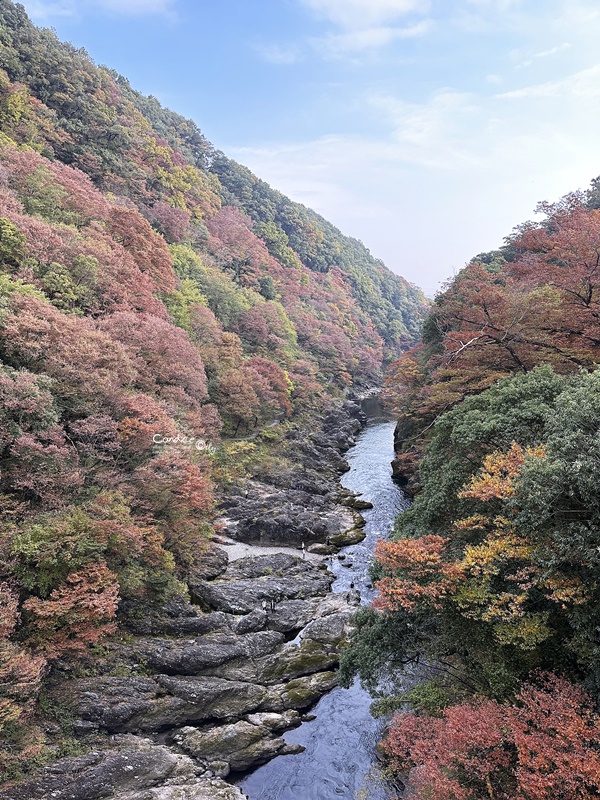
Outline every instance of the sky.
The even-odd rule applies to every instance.
[[[499,247],[515,225],[533,218],[537,202],[557,200],[569,191],[587,187],[600,172],[600,2],[594,0],[130,0],[22,0],[35,23],[55,29],[59,37],[87,50],[95,61],[117,70],[138,90],[153,95],[171,109],[193,119],[216,147],[245,165],[277,189],[321,213],[345,233],[358,238],[391,268],[432,295],[475,254]]]

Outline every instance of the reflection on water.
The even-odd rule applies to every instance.
[[[280,756],[241,780],[240,785],[251,800],[387,800],[390,795],[378,773],[375,757],[375,746],[380,737],[382,721],[373,719],[369,712],[371,697],[356,684],[348,690],[337,688],[321,699],[313,709],[316,719],[285,734],[285,741],[305,745],[306,751],[298,755]],[[362,512],[367,522],[365,540],[359,544],[344,548],[345,560],[334,558],[331,568],[336,576],[333,592],[346,592],[352,583],[360,590],[363,603],[369,603],[373,596],[367,569],[377,538],[387,538],[397,514],[408,506],[409,500],[391,480],[390,463],[393,457],[393,422],[374,421],[360,434],[356,446],[346,455],[351,468],[342,478],[343,486],[362,495],[362,499],[370,501],[375,508]]]

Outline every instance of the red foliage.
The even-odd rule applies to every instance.
[[[517,766],[515,770],[521,797],[527,800],[553,800],[559,796],[572,800],[585,800],[600,793],[600,716],[594,712],[591,699],[582,689],[554,676],[544,676],[541,686],[525,685],[520,693],[517,704],[507,711],[508,723],[517,752]]]
[[[164,536],[165,546],[174,557],[178,573],[183,575],[195,561],[205,541],[203,530],[211,515],[213,504],[212,483],[208,475],[207,464],[191,462],[189,453],[182,448],[168,447],[163,453],[135,471],[132,477],[132,484],[135,490],[134,502],[138,513],[151,514],[157,521]]]
[[[52,591],[48,600],[31,597],[22,606],[30,618],[30,639],[47,658],[53,659],[66,655],[75,655],[85,652],[88,646],[97,642],[103,637],[115,631],[116,627],[114,622],[119,598],[119,589],[116,577],[103,562],[88,565],[67,577],[64,585]]]
[[[254,389],[257,393],[261,403],[261,412],[267,416],[278,412],[287,415],[291,413],[292,407],[289,400],[290,388],[290,383],[283,369],[272,361],[258,356],[254,356],[249,359],[246,370],[250,378],[252,370],[257,377],[253,382]]]
[[[121,244],[114,240],[103,226],[94,222],[85,231],[85,236],[72,247],[72,252],[97,259],[99,266],[97,273],[97,285],[102,299],[101,310],[111,311],[118,307],[140,311],[163,317],[168,317],[166,309],[154,294],[159,290],[150,274],[141,269],[130,252]],[[68,257],[63,256],[54,260],[71,262]]]
[[[173,244],[180,243],[188,236],[190,229],[191,213],[183,209],[174,207],[165,203],[158,201],[149,208],[142,208],[142,213],[150,222],[164,237],[168,243]]]
[[[131,312],[118,312],[100,321],[100,327],[115,341],[120,343],[130,356],[137,369],[136,388],[145,392],[155,391],[166,400],[178,403],[181,407],[195,409],[207,399],[208,395],[204,367],[198,351],[191,343],[186,333],[165,320],[148,315],[142,315]]]
[[[223,417],[232,420],[236,433],[242,423],[249,426],[253,420],[257,420],[260,403],[259,397],[247,375],[241,369],[235,368],[224,371],[219,375],[214,393],[214,398]]]
[[[9,184],[23,200],[45,191],[52,192],[52,197],[57,200],[60,208],[75,213],[80,227],[92,219],[106,220],[110,212],[110,203],[93,185],[89,177],[79,170],[57,161],[50,161],[32,150],[21,150],[11,147],[4,147],[0,155],[7,174]]]
[[[275,272],[281,272],[281,267],[270,255],[263,241],[254,235],[250,229],[253,223],[247,216],[232,206],[225,206],[216,215],[207,221],[207,226],[212,236],[209,240],[209,245],[212,251],[221,263],[232,271],[235,280],[242,285],[251,286],[256,283],[256,278],[265,268],[269,267],[269,273],[273,274],[270,268],[274,266]]]
[[[34,709],[36,697],[40,690],[42,679],[46,670],[46,659],[41,654],[33,655],[24,648],[12,642],[2,640],[0,644],[0,736],[7,725],[17,723],[21,726],[32,714]],[[30,748],[23,755],[34,755],[38,750],[36,738],[28,735]],[[0,766],[11,761],[10,750],[0,753]]]
[[[447,709],[441,718],[416,716],[411,714],[396,715],[383,746],[395,772],[401,773],[410,772],[407,797],[432,800],[472,800],[489,797],[487,790],[488,783],[507,772],[510,765],[510,755],[505,749],[504,716],[502,707],[491,700],[476,704],[465,704]],[[498,800],[507,800],[511,796],[503,792],[490,795]],[[462,774],[467,776],[467,781],[461,781]]]
[[[137,497],[141,507],[150,510],[156,517],[173,519],[188,515],[207,513],[212,507],[212,485],[206,469],[202,469],[200,464],[192,462],[185,451],[173,447],[167,450],[136,470],[131,481],[137,487]]]
[[[126,207],[114,206],[111,210],[107,224],[111,234],[133,257],[138,268],[143,272],[148,272],[158,289],[163,292],[173,291],[176,286],[176,278],[173,268],[172,258],[164,239],[155,232],[147,221],[135,210]]]
[[[74,443],[81,461],[89,467],[93,467],[113,461],[121,449],[118,437],[118,427],[116,422],[113,418],[106,415],[90,416],[80,420],[73,420],[68,427],[68,433],[70,440]]]
[[[34,499],[51,508],[65,505],[73,499],[73,493],[83,485],[84,477],[79,465],[76,449],[68,441],[62,428],[56,427],[35,435],[25,434],[18,437],[10,449],[10,465],[8,471],[8,490],[19,492],[29,499]]]
[[[400,774],[410,773],[406,797],[421,800],[533,800],[590,800],[600,792],[600,717],[592,709],[592,701],[584,691],[553,675],[541,676],[538,685],[526,684],[512,705],[489,701],[467,703],[445,709],[441,717],[417,716],[410,714],[396,714],[384,745],[393,769]]]
[[[454,592],[462,574],[459,568],[444,558],[447,539],[433,535],[426,535],[416,539],[402,539],[398,541],[378,541],[374,555],[386,574],[376,583],[379,594],[373,606],[386,611],[395,611],[401,608],[412,611],[421,604],[435,608],[440,608],[443,599]]]
[[[8,638],[13,632],[19,619],[19,611],[18,613],[19,601],[18,595],[5,581],[0,584],[0,641]]]
[[[177,431],[175,422],[167,413],[162,403],[147,395],[139,394],[125,395],[119,400],[118,408],[123,416],[118,425],[119,439],[125,451],[129,454],[136,456],[150,453],[154,447],[153,438],[156,433],[164,437],[171,437],[176,435]]]
[[[56,380],[55,392],[71,406],[90,410],[110,403],[118,394],[120,387],[132,384],[136,374],[135,368],[124,347],[116,340],[97,328],[93,320],[64,314],[51,305],[31,296],[22,296],[15,293],[11,301],[10,311],[4,319],[1,328],[4,352],[10,361],[36,372],[43,372]]]

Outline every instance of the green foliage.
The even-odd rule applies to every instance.
[[[397,519],[397,535],[412,536],[424,533],[445,533],[450,522],[466,514],[466,502],[457,496],[461,488],[479,468],[485,455],[494,451],[507,449],[514,440],[525,446],[541,443],[547,419],[556,398],[565,387],[565,379],[543,364],[530,372],[500,381],[483,393],[467,398],[459,405],[439,418],[432,430],[431,440],[420,468],[421,481],[424,488],[410,508]]]
[[[19,267],[25,255],[25,247],[26,241],[24,236],[15,225],[5,218],[0,218],[0,262],[5,270],[12,271]]]
[[[188,292],[195,288],[202,300],[202,304],[208,306],[222,323],[225,328],[229,327],[241,313],[251,307],[250,300],[252,293],[239,287],[226,275],[215,269],[205,265],[200,257],[190,248],[184,245],[176,245],[171,248],[174,261],[174,268],[176,272],[182,279],[187,280]]]
[[[419,713],[434,716],[438,716],[443,709],[450,705],[453,699],[449,689],[442,685],[439,680],[433,679],[422,681],[408,691],[402,694],[383,697],[373,702],[371,706],[371,713],[376,718],[390,715],[393,711],[405,710],[407,706]]]
[[[352,620],[355,626],[350,645],[343,649],[341,654],[339,676],[341,685],[347,688],[352,685],[355,675],[359,675],[362,686],[376,696],[384,685],[389,688],[389,682],[407,665],[417,660],[422,642],[421,635],[426,639],[431,630],[419,631],[409,619],[398,614],[386,618],[369,607],[358,609]]]
[[[96,297],[91,286],[82,281],[78,283],[76,275],[62,264],[54,262],[48,265],[41,266],[36,270],[44,293],[56,307],[66,312],[74,312],[82,314],[94,306]],[[97,259],[93,260],[97,269]],[[78,263],[87,257],[82,256]]]
[[[192,332],[192,316],[194,307],[207,305],[207,301],[205,297],[197,287],[197,282],[189,278],[184,278],[181,282],[180,287],[175,291],[164,297],[164,302],[168,309],[174,323],[188,332]]]

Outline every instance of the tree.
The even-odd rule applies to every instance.
[[[560,796],[574,800],[590,800],[600,792],[600,752],[598,745],[600,717],[590,709],[590,699],[584,691],[553,675],[542,675],[536,684],[525,684],[513,703],[502,704],[492,701],[470,702],[444,709],[439,716],[417,716],[406,713],[395,716],[384,744],[394,770],[401,775],[409,773],[406,797],[424,800],[552,800]]]
[[[32,596],[23,605],[30,640],[38,650],[51,660],[64,655],[74,655],[84,653],[88,646],[116,630],[115,620],[119,596],[119,589],[116,577],[101,561],[88,565],[66,577],[64,584],[53,590],[46,601]]]

